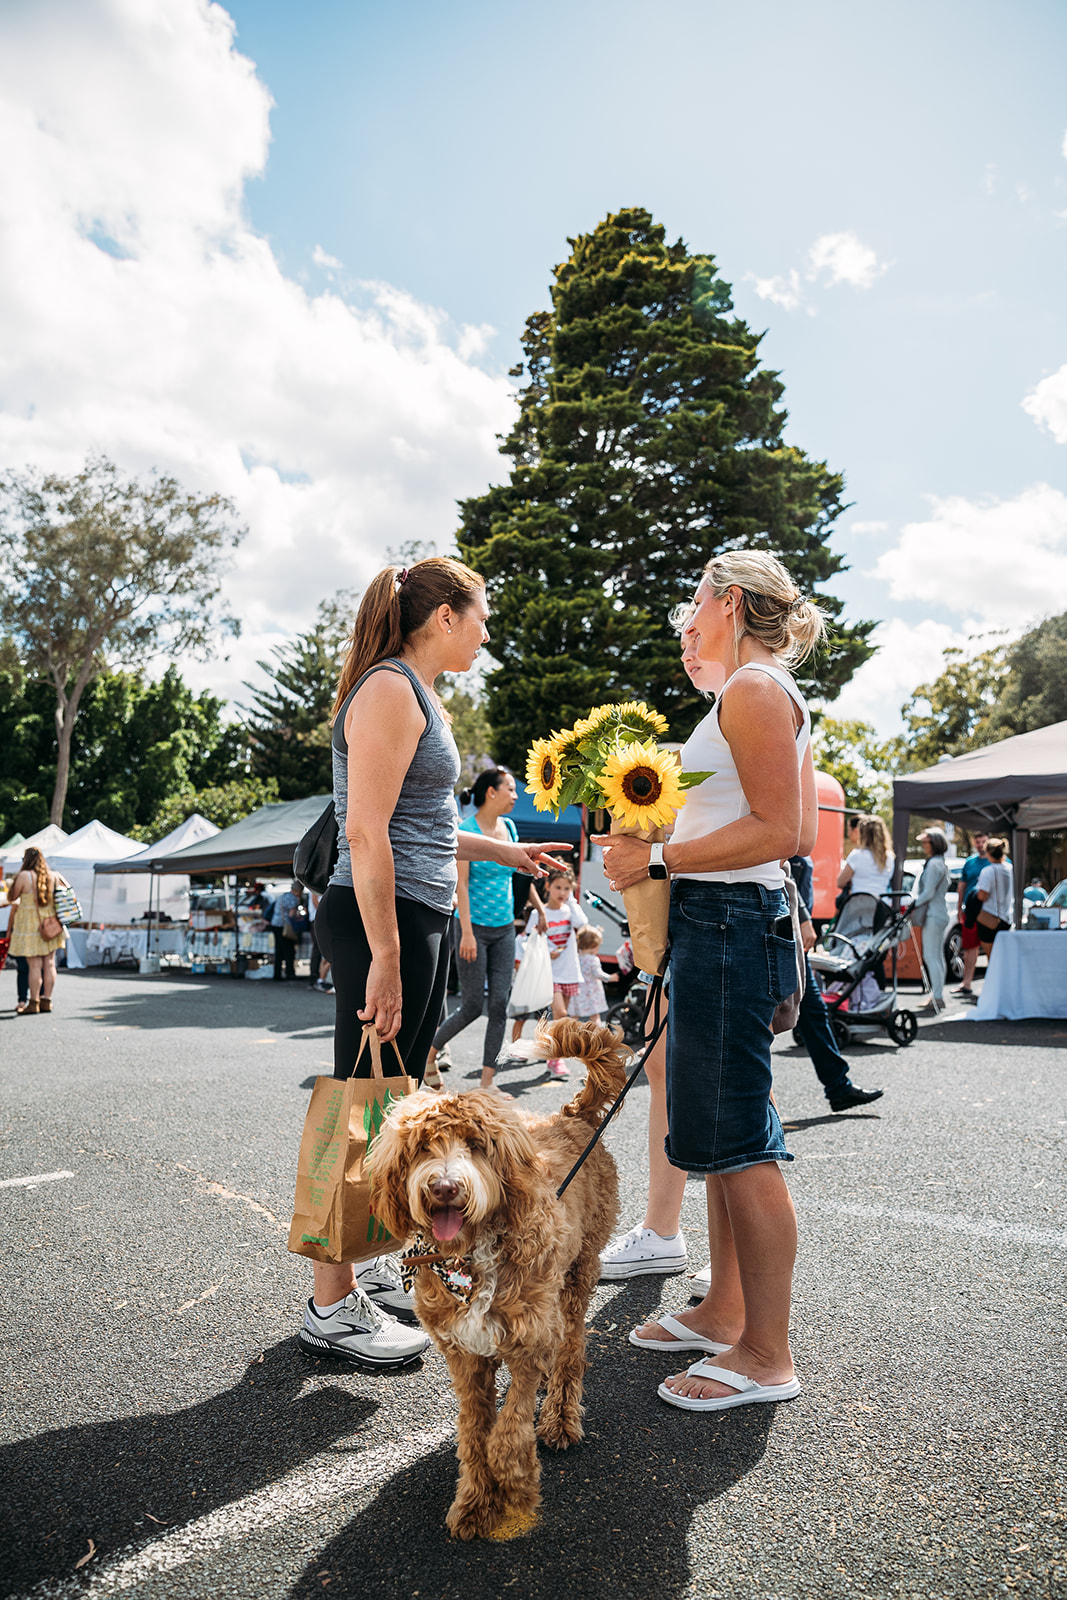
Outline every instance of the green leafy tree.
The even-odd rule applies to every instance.
[[[991,715],[1008,681],[1010,671],[1007,647],[1001,643],[971,654],[957,647],[944,651],[944,668],[935,680],[916,689],[901,710],[908,733],[901,765],[913,771],[935,764],[943,755],[954,756],[996,741],[1002,735],[990,732]]]
[[[274,650],[274,661],[257,663],[270,681],[266,688],[245,683],[253,703],[245,708],[246,728],[252,751],[252,769],[259,778],[275,780],[279,797],[284,801],[332,791],[331,716],[345,642],[350,632],[359,597],[348,590],[321,603],[314,627]]]
[[[237,624],[218,603],[224,554],[243,534],[230,502],[219,495],[195,496],[184,491],[174,478],[156,474],[148,482],[122,478],[114,462],[97,455],[72,479],[26,471],[0,479],[0,579],[0,620],[15,641],[26,667],[53,687],[56,749],[55,776],[49,812],[53,823],[63,822],[70,776],[73,732],[88,684],[105,672],[120,667],[140,668],[153,655],[206,651],[220,630],[237,631]]]
[[[892,816],[892,778],[904,757],[903,743],[899,738],[879,739],[873,724],[858,719],[835,719],[822,714],[814,723],[812,737],[815,767],[835,777],[844,790],[846,805],[851,809],[882,817],[890,825]]]
[[[551,311],[537,313],[525,324],[519,418],[501,448],[511,463],[509,482],[461,504],[460,555],[488,579],[495,669],[487,679],[487,710],[501,758],[519,764],[532,737],[571,722],[601,700],[635,696],[647,699],[670,719],[674,736],[685,736],[705,709],[680,668],[678,640],[667,619],[670,608],[690,595],[707,560],[716,552],[743,547],[777,553],[806,592],[830,579],[844,564],[826,547],[832,525],[842,509],[843,479],[783,440],[782,383],[757,359],[761,337],[732,315],[731,293],[710,256],[671,244],[647,211],[630,207],[572,242],[572,255],[555,272]],[[867,622],[838,630],[805,686],[830,700],[871,652]],[[836,617],[842,602],[821,594],[821,603]]]
[[[66,810],[67,823],[72,830],[95,817],[122,833],[149,822],[168,796],[248,776],[247,751],[241,726],[222,721],[224,702],[207,692],[195,695],[172,666],[158,682],[147,681],[138,673],[105,673],[87,685],[79,715],[79,739],[73,751]],[[13,831],[35,832],[49,820],[49,793],[54,782],[56,757],[52,686],[26,674],[9,640],[0,650],[0,838]]]
[[[463,688],[461,680],[447,674],[435,685],[452,720],[451,729],[459,751],[461,762],[460,788],[469,787],[479,772],[495,764],[492,754],[493,736],[487,716],[484,698],[477,689]]]
[[[279,801],[277,782],[250,777],[199,790],[192,789],[168,797],[148,824],[131,830],[133,837],[151,842],[167,834],[194,813],[198,813],[221,828],[232,826],[262,806]]]
[[[986,721],[991,741],[1067,721],[1067,612],[1047,619],[1008,648],[1006,655],[1007,678]]]

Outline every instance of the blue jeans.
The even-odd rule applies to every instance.
[[[847,1062],[838,1048],[832,1032],[828,1010],[815,974],[806,958],[807,974],[805,993],[801,1003],[796,1030],[811,1059],[817,1075],[829,1099],[833,1100],[837,1094],[850,1087]]]
[[[670,918],[671,980],[666,1062],[667,1138],[664,1149],[671,1164],[687,1171],[713,1173],[738,1171],[758,1163],[790,1161],[780,1120],[771,1102],[771,1021],[777,1005],[797,988],[794,939],[778,935],[775,922],[787,913],[784,893],[751,883],[730,884],[677,878],[672,885]]]

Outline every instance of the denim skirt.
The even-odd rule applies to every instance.
[[[776,933],[776,921],[788,913],[784,892],[752,883],[726,883],[676,879],[671,887],[670,932],[670,1002],[667,1033],[666,1086],[668,1129],[665,1151],[672,1166],[699,1173],[729,1173],[760,1163],[790,1161],[779,1116],[771,1103],[771,1022],[776,1006],[796,989],[796,961],[793,940]]]

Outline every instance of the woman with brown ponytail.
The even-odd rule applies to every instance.
[[[65,946],[66,932],[56,916],[54,897],[56,881],[39,849],[31,845],[25,850],[21,868],[14,881],[9,895],[11,944],[10,955],[26,957],[29,968],[29,1003],[19,1015],[30,1015],[51,1012],[56,973],[54,952]]]
[[[441,674],[467,672],[488,637],[485,586],[480,576],[452,558],[432,557],[406,569],[387,567],[370,583],[359,608],[335,700],[332,743],[339,858],[315,917],[319,946],[331,966],[338,1007],[334,1043],[335,1077],[352,1076],[365,1022],[374,1022],[383,1042],[394,1040],[411,1076],[421,1079],[442,1008],[449,961],[449,935],[457,883],[457,860],[494,862],[539,877],[549,845],[523,845],[459,829],[454,792],[461,760],[434,683]],[[299,1338],[309,1354],[335,1354],[363,1368],[393,1370],[417,1358],[429,1341],[420,1329],[401,1326],[396,1317],[415,1319],[391,1257],[356,1263],[314,1263],[315,1287]]]

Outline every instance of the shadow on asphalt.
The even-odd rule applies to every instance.
[[[93,995],[93,986],[98,977],[115,978],[113,968],[93,968],[58,980],[56,990],[56,1016],[76,1010],[105,1024],[151,1030],[203,1027],[212,1030],[257,1028],[268,1034],[317,1040],[333,1039],[335,1008],[331,997],[312,991],[303,980],[278,985],[222,978],[158,975],[142,979],[134,973],[121,991]]]
[[[0,1523],[0,1594],[21,1593],[44,1579],[68,1578],[93,1539],[99,1553],[88,1574],[123,1548],[148,1543],[277,1480],[339,1438],[348,1438],[369,1423],[378,1405],[338,1387],[322,1387],[300,1394],[313,1369],[289,1338],[250,1364],[234,1387],[195,1406],[174,1413],[146,1415],[52,1431],[0,1448],[0,1481],[4,1486]]]
[[[978,1047],[1022,1045],[1046,1048],[1067,1048],[1067,1019],[1036,1018],[1011,1021],[1004,1019],[979,1021],[971,1011],[967,1020],[942,1020],[924,1024],[920,1036],[922,1040],[957,1043],[963,1042]]]
[[[716,1415],[693,1415],[667,1406],[656,1397],[657,1383],[684,1364],[680,1358],[650,1356],[626,1343],[627,1330],[646,1315],[648,1292],[625,1284],[590,1323],[590,1367],[585,1381],[586,1439],[563,1454],[540,1448],[543,1500],[537,1528],[507,1544],[484,1539],[462,1543],[449,1538],[444,1519],[455,1492],[457,1468],[453,1445],[443,1445],[389,1481],[370,1504],[311,1561],[291,1592],[293,1600],[323,1595],[440,1597],[497,1600],[513,1586],[517,1596],[570,1597],[578,1600],[669,1600],[686,1592],[691,1583],[687,1534],[692,1513],[735,1487],[762,1459],[774,1421],[775,1406],[751,1406]]]

